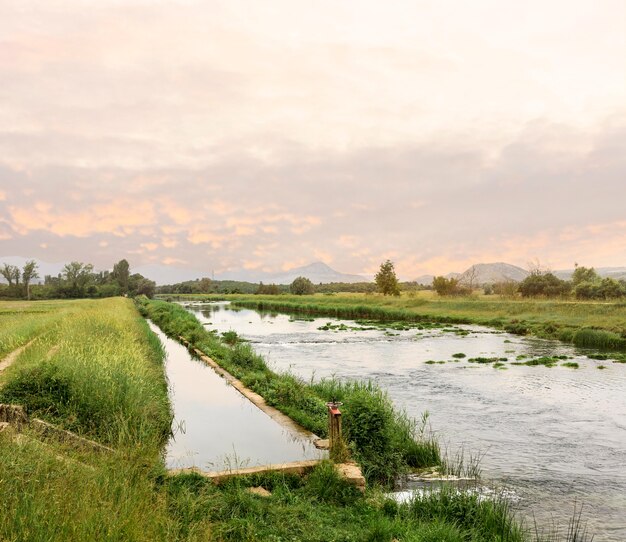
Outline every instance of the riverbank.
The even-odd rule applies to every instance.
[[[328,316],[355,320],[370,319],[385,321],[435,322],[457,324],[475,324],[502,330],[516,334],[563,341],[577,346],[622,351],[626,351],[626,302],[578,302],[536,299],[503,299],[496,296],[481,296],[459,298],[439,297],[430,292],[419,292],[414,295],[405,295],[398,297],[369,294],[319,294],[308,296],[284,295],[273,296],[253,295],[232,295],[215,297],[206,295],[180,296],[181,300],[196,300],[229,299],[233,305],[260,310],[287,312],[297,314]]]

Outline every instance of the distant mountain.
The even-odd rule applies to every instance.
[[[528,271],[520,267],[502,262],[484,263],[475,264],[462,273],[458,280],[463,283],[471,283],[475,285],[491,284],[499,282],[510,281],[521,282],[529,275]]]
[[[305,266],[292,269],[284,273],[272,275],[265,280],[278,284],[291,284],[295,278],[301,276],[307,278],[315,284],[337,282],[349,283],[364,282],[369,282],[368,279],[360,275],[340,273],[322,262],[315,262]]]
[[[302,276],[307,278],[315,284],[335,282],[344,282],[349,283],[369,281],[369,279],[360,275],[346,274],[337,271],[322,262],[316,262],[305,266],[294,268],[284,272],[278,273],[269,273],[250,270],[239,270],[229,271],[216,276],[216,280],[233,280],[257,283],[262,281],[266,284],[291,284],[295,278]]]

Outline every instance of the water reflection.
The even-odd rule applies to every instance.
[[[319,458],[321,453],[313,445],[311,441],[282,427],[255,406],[209,367],[193,359],[182,345],[168,338],[152,323],[151,328],[160,338],[167,353],[166,369],[170,387],[170,395],[174,410],[173,436],[166,449],[166,463],[169,468],[198,467],[208,470],[221,470],[238,467],[272,464]]]

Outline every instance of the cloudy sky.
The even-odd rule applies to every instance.
[[[103,269],[125,256],[133,266],[157,264],[222,272],[239,269],[277,271],[320,260],[343,272],[374,273],[382,260],[390,257],[403,278],[462,270],[474,262],[505,261],[523,266],[536,259],[553,268],[571,267],[575,263],[599,266],[626,265],[626,3],[621,0],[415,0],[386,2],[363,0],[152,1],[146,0],[0,0],[0,256],[34,257],[47,262],[88,261]]]

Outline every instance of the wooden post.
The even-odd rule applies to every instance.
[[[330,458],[335,459],[343,455],[343,442],[342,437],[341,414],[338,407],[343,404],[334,400],[327,403],[329,419],[329,442]]]

